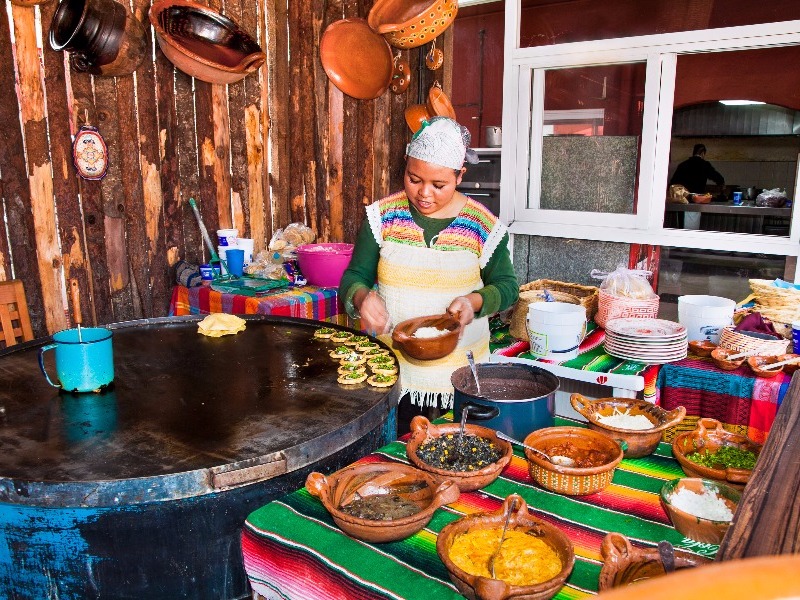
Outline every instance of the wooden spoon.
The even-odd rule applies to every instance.
[[[772,370],[776,368],[784,365],[796,363],[800,361],[800,357],[796,357],[794,358],[788,359],[774,363],[771,363],[758,367],[762,370]]]

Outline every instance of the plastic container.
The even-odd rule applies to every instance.
[[[792,330],[792,334],[793,352],[796,354],[800,354],[800,321],[796,321],[791,324]]]
[[[576,357],[578,353],[578,347],[585,334],[586,328],[586,312],[583,306],[568,303],[556,302],[541,302],[529,305],[527,321],[527,327],[530,345],[530,353],[538,357],[544,357],[556,360],[565,360]]]
[[[318,243],[316,244],[308,244],[297,247],[296,251],[299,268],[309,284],[320,287],[338,287],[343,274],[349,264],[354,245],[346,243]]]
[[[217,231],[219,246],[236,246],[238,237],[238,229],[233,228],[231,229],[221,229]]]
[[[237,248],[244,250],[244,267],[248,266],[253,260],[254,246],[254,240],[251,238],[238,238],[237,243]]]
[[[733,315],[736,301],[723,297],[704,295],[685,295],[678,298],[678,310],[679,322],[687,329],[688,341],[705,340],[718,344],[721,330],[733,323]]]

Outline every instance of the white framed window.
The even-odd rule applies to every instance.
[[[800,253],[800,210],[793,210],[788,236],[667,228],[664,223],[677,66],[682,55],[740,51],[800,45],[800,21],[794,21],[522,48],[519,47],[520,2],[506,2],[505,31],[501,218],[507,223],[512,234],[520,234],[733,251],[745,249],[751,252],[796,256]],[[607,163],[614,157],[602,153],[617,146],[628,156],[635,152],[635,173],[631,176],[630,195],[612,209],[603,209],[604,204],[596,198],[586,197],[574,199],[562,190],[553,190],[543,178],[543,163],[561,155],[568,157],[569,140],[562,140],[556,150],[548,148],[554,114],[545,103],[548,79],[560,72],[607,69],[615,66],[644,73],[639,83],[643,97],[635,130],[637,140],[605,140],[596,156]],[[574,165],[574,178],[596,177],[591,161]],[[793,202],[800,202],[799,185],[794,185]]]

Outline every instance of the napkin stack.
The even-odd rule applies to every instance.
[[[211,337],[220,337],[226,335],[232,335],[245,330],[246,326],[246,321],[238,316],[222,313],[214,313],[207,316],[198,323],[198,333]]]

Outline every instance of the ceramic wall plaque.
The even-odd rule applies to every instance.
[[[79,175],[83,178],[89,180],[99,180],[105,176],[108,163],[108,153],[104,139],[95,127],[84,125],[80,129],[75,137],[73,145],[73,155],[74,163]]]

